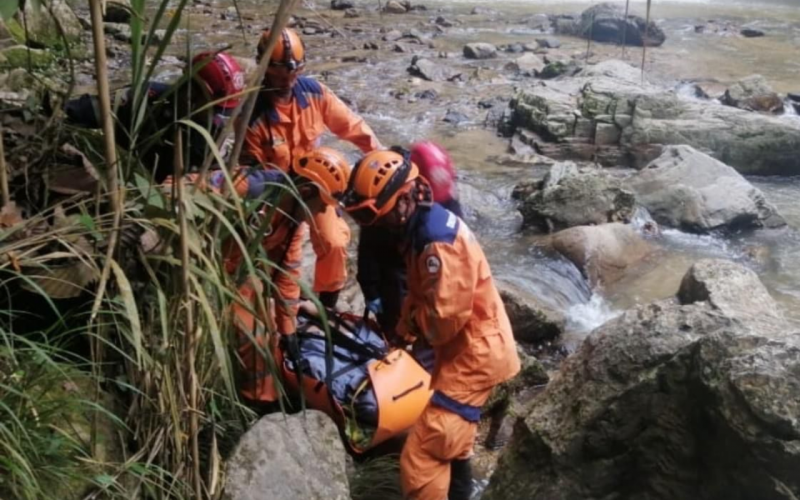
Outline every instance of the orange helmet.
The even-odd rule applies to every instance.
[[[329,205],[335,205],[346,190],[351,171],[350,165],[346,158],[339,152],[333,149],[325,147],[320,147],[298,158],[294,163],[294,171],[301,177],[313,182],[318,188],[321,199]]]
[[[362,225],[371,225],[379,218],[391,212],[395,206],[399,195],[407,191],[419,177],[419,171],[417,166],[411,162],[408,151],[397,149],[376,151],[367,154],[357,163],[351,176],[347,192],[343,199],[344,208],[353,218],[357,222]]]
[[[290,72],[299,71],[305,66],[305,51],[303,43],[300,37],[295,31],[289,28],[284,28],[281,33],[281,36],[274,48],[270,57],[270,61],[269,65],[272,67],[281,67],[286,69]],[[257,51],[259,61],[266,50],[269,37],[271,30],[268,29],[263,32],[258,44]]]

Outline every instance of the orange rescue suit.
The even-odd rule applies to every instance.
[[[415,500],[442,500],[447,497],[450,480],[450,464],[451,460],[468,458],[472,454],[481,408],[487,400],[493,387],[515,376],[520,371],[520,362],[508,317],[492,277],[488,262],[474,235],[462,220],[438,204],[429,208],[420,206],[410,220],[403,250],[406,261],[408,291],[398,325],[398,333],[408,339],[422,336],[432,347],[436,356],[432,378],[433,398],[411,433],[401,455],[401,477],[405,497]]]
[[[292,98],[286,103],[271,104],[265,94],[260,95],[246,135],[244,147],[244,162],[251,165],[260,165],[265,168],[277,168],[289,174],[294,159],[318,147],[322,135],[327,129],[341,139],[349,141],[366,153],[381,147],[373,132],[363,119],[350,110],[330,89],[310,77],[299,77],[292,90]],[[334,209],[330,209],[313,217],[310,234],[316,257],[314,288],[315,293],[336,292],[343,288],[347,277],[347,246],[350,240],[350,229]]]

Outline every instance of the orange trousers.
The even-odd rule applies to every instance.
[[[472,454],[479,424],[467,421],[462,417],[448,410],[429,403],[420,418],[414,426],[405,444],[401,456],[400,465],[401,483],[405,500],[447,500],[450,483],[450,473],[451,461],[469,458]],[[483,406],[490,396],[492,388],[465,394],[447,394],[461,403],[479,407]]]

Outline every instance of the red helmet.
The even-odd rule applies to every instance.
[[[212,100],[218,100],[241,92],[245,87],[245,74],[237,61],[231,56],[225,53],[202,52],[192,59],[192,66],[203,65],[196,73],[195,80],[205,86]],[[216,105],[225,109],[235,108],[239,103],[239,98],[235,97],[222,102]]]
[[[450,156],[444,148],[432,142],[425,141],[411,145],[411,161],[417,165],[421,174],[430,184],[435,202],[445,202],[455,197],[455,170]]]

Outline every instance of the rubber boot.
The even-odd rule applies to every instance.
[[[451,463],[451,479],[448,494],[448,500],[470,500],[473,488],[472,473],[470,459],[454,460]]]

